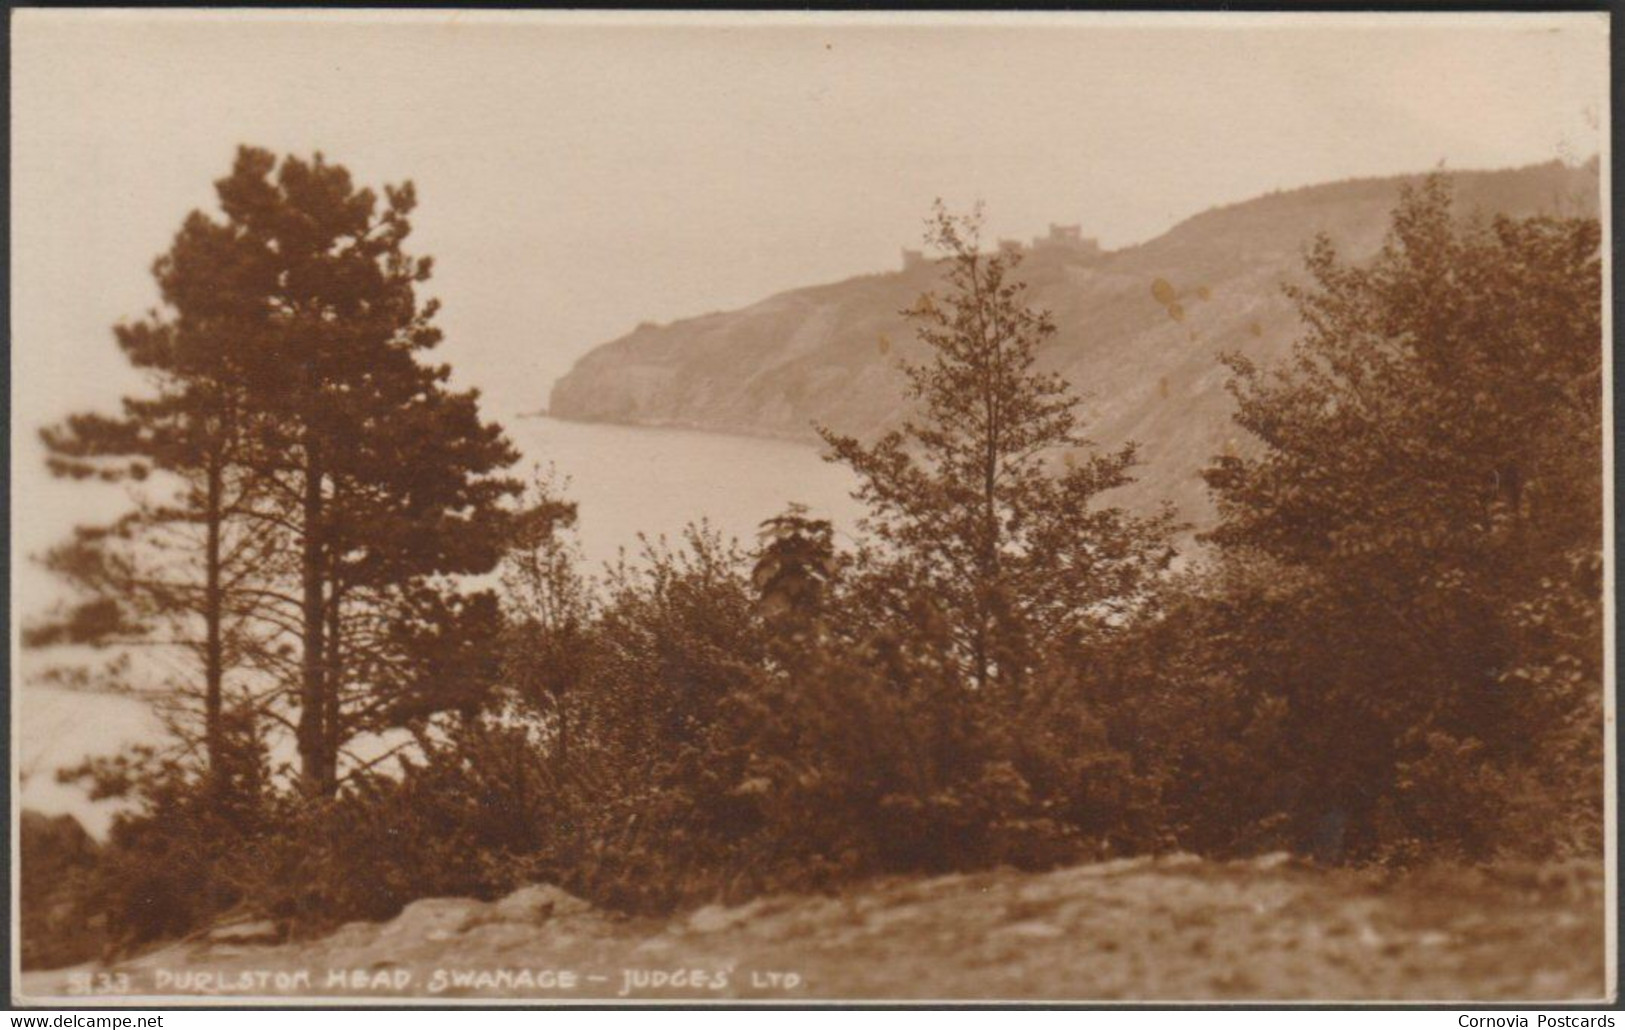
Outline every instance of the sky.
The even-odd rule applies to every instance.
[[[413,179],[420,201],[412,249],[434,257],[447,341],[441,353],[498,417],[542,406],[552,381],[585,351],[636,326],[743,305],[781,290],[894,267],[900,247],[916,245],[933,197],[961,208],[982,199],[994,234],[1033,236],[1052,222],[1079,223],[1109,248],[1143,241],[1214,204],[1348,176],[1514,165],[1600,153],[1607,116],[1606,18],[1601,15],[1193,15],[969,16],[562,15],[392,12],[23,11],[13,12],[13,395],[20,430],[73,408],[110,403],[133,382],[119,366],[109,327],[156,302],[148,268],[192,208],[213,208],[212,182],[226,172],[239,142],[304,155],[319,150],[370,185]]]

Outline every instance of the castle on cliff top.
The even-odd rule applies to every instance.
[[[1047,235],[1035,237],[1031,245],[1033,249],[1062,248],[1084,256],[1095,257],[1103,253],[1097,238],[1081,236],[1081,225],[1061,225],[1050,223]]]
[[[1082,237],[1080,224],[1064,225],[1050,223],[1047,234],[1033,238],[1029,248],[1036,251],[1064,251],[1069,255],[1089,259],[1098,258],[1104,254],[1096,237]],[[928,265],[931,261],[922,250],[904,248],[902,252],[902,270],[908,271]],[[1018,253],[1025,248],[1021,241],[1013,239],[1000,239],[997,243],[998,250],[1007,253]]]

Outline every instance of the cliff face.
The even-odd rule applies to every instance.
[[[1020,273],[1033,304],[1050,310],[1059,329],[1042,362],[1065,375],[1081,394],[1088,435],[1102,447],[1137,440],[1146,464],[1139,483],[1122,491],[1120,501],[1137,507],[1168,498],[1198,522],[1210,513],[1198,471],[1215,452],[1247,446],[1233,427],[1220,352],[1237,352],[1265,362],[1287,354],[1299,326],[1281,285],[1302,280],[1302,249],[1316,233],[1328,233],[1348,259],[1366,259],[1379,248],[1402,185],[1420,180],[1414,176],[1349,181],[1277,193],[1201,213],[1148,243],[1103,254],[1052,246],[1027,250]],[[586,354],[553,388],[549,410],[555,417],[811,438],[815,424],[866,437],[895,424],[906,411],[898,362],[920,358],[921,348],[900,312],[937,281],[938,271],[930,265],[782,293],[741,310],[639,328]],[[1595,214],[1599,206],[1596,162],[1575,169],[1554,162],[1520,169],[1453,174],[1459,211],[1525,215],[1537,213]]]

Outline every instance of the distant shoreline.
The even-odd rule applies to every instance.
[[[752,439],[769,440],[818,448],[820,441],[813,431],[802,434],[747,425],[719,424],[704,422],[698,420],[668,419],[631,420],[593,417],[573,417],[550,412],[543,409],[519,414],[517,418],[530,420],[541,419],[578,425],[610,426],[630,429],[671,430]]]

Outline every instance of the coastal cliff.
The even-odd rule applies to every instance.
[[[1328,234],[1346,258],[1362,260],[1379,249],[1400,190],[1421,176],[1346,181],[1270,194],[1198,214],[1149,242],[1115,251],[1041,240],[1023,248],[1022,277],[1032,303],[1051,311],[1058,329],[1042,360],[1082,393],[1086,433],[1101,447],[1137,441],[1145,464],[1138,483],[1121,491],[1119,501],[1135,507],[1172,499],[1186,517],[1201,522],[1210,510],[1198,472],[1214,454],[1247,447],[1230,421],[1231,404],[1219,355],[1227,351],[1265,362],[1287,354],[1300,326],[1282,284],[1303,281],[1303,249],[1316,234]],[[587,353],[553,388],[548,409],[557,418],[815,439],[815,425],[870,438],[905,417],[899,361],[919,359],[922,351],[901,312],[937,281],[934,264],[914,261],[900,270],[784,292],[742,309],[656,325],[648,323]],[[1599,206],[1597,162],[1574,167],[1555,162],[1508,170],[1451,174],[1461,214],[1595,214]]]

